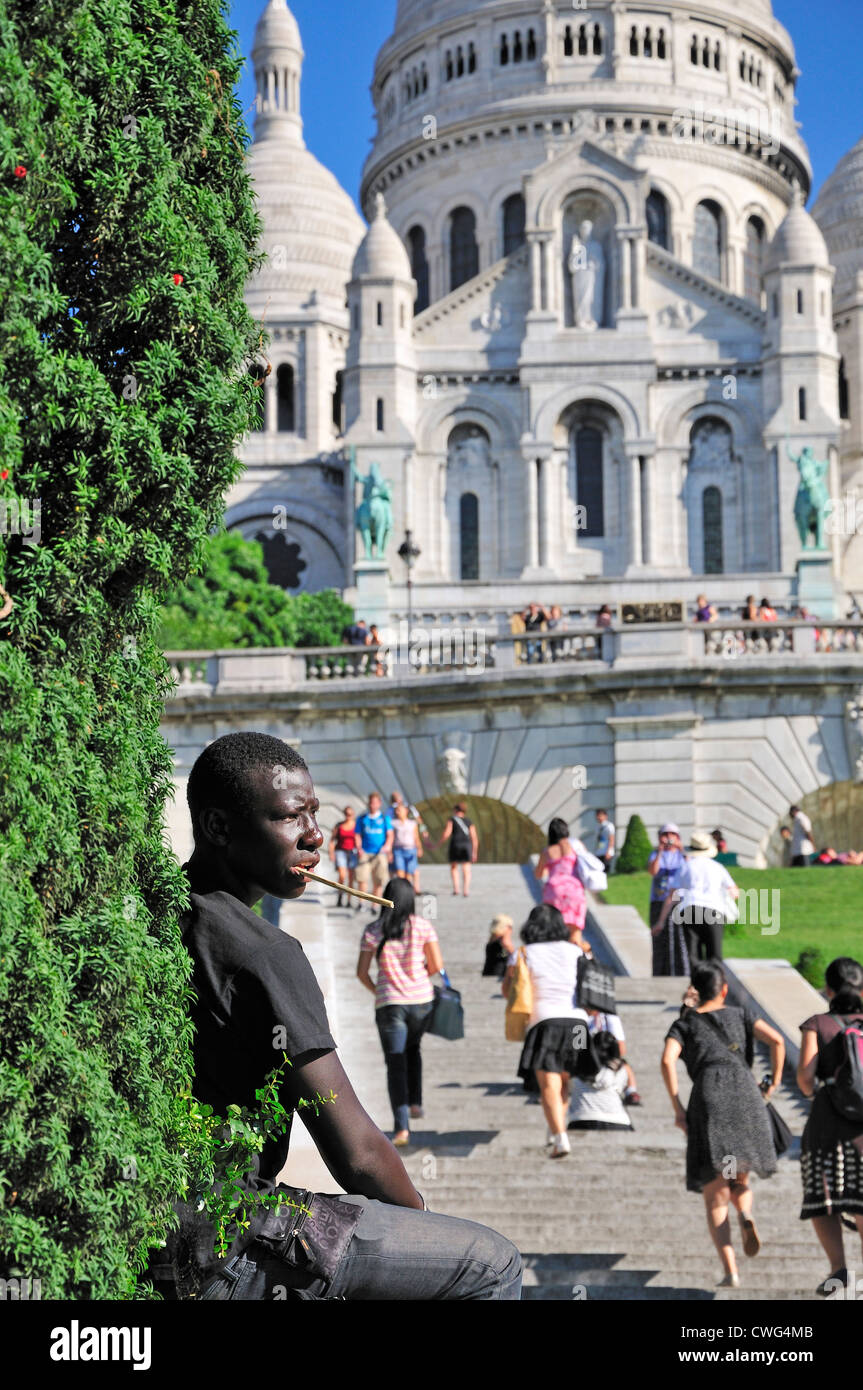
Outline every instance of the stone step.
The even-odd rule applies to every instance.
[[[679,1011],[685,981],[619,977],[617,983],[618,1008],[627,1034],[627,1051],[644,1104],[631,1110],[634,1133],[571,1132],[572,1154],[565,1160],[550,1162],[544,1148],[545,1122],[539,1105],[530,1101],[516,1076],[520,1048],[504,1040],[504,1004],[494,984],[479,973],[489,923],[495,912],[508,911],[519,927],[536,897],[520,866],[479,865],[469,901],[450,897],[447,869],[434,867],[423,870],[423,890],[437,896],[437,928],[449,974],[464,996],[468,1037],[457,1044],[428,1036],[423,1043],[425,1118],[417,1121],[411,1146],[401,1154],[412,1177],[434,1211],[479,1221],[511,1236],[526,1258],[524,1298],[546,1301],[607,1301],[809,1300],[826,1272],[823,1255],[809,1225],[799,1220],[799,1164],[794,1149],[772,1179],[754,1182],[755,1210],[765,1247],[755,1262],[740,1258],[742,1289],[716,1290],[720,1269],[707,1231],[702,1199],[685,1190],[685,1138],[675,1127],[658,1067],[664,1037]],[[391,1133],[384,1066],[369,995],[357,985],[355,969],[362,922],[342,912],[329,917],[342,1059],[360,1097],[378,1123]],[[797,1135],[808,1114],[793,1088],[785,1086],[775,1102]],[[681,1066],[681,1097],[687,1099],[689,1086]],[[759,1080],[767,1065],[761,1055],[754,1071]],[[732,1239],[740,1253],[739,1231],[734,1219]]]

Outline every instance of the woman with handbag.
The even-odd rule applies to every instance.
[[[728,987],[723,967],[717,960],[695,965],[680,1016],[668,1032],[660,1067],[674,1109],[675,1123],[687,1136],[687,1191],[702,1192],[706,1209],[708,1228],[725,1271],[718,1287],[739,1287],[739,1276],[730,1232],[729,1204],[737,1209],[745,1255],[754,1257],[762,1246],[752,1215],[751,1171],[765,1178],[776,1172],[777,1158],[770,1118],[766,1104],[781,1081],[785,1055],[783,1036],[763,1020],[727,1003]],[[751,1072],[755,1037],[770,1045],[773,1078],[762,1094]],[[677,1061],[682,1057],[693,1083],[688,1109],[683,1107],[678,1094]]]
[[[509,965],[502,989],[508,999],[514,976],[525,969],[529,975],[530,1009],[518,1073],[522,1080],[535,1073],[548,1130],[547,1146],[551,1145],[550,1158],[562,1158],[570,1153],[570,1143],[566,1132],[571,1076],[590,1073],[591,1052],[588,1014],[578,1006],[578,963],[583,953],[570,939],[570,930],[559,910],[549,903],[532,908],[520,935],[524,945]]]
[[[561,914],[570,931],[570,938],[573,944],[583,949],[585,945],[583,934],[587,907],[585,889],[577,873],[578,855],[588,853],[580,841],[570,841],[568,824],[559,817],[550,822],[547,846],[542,850],[534,873],[537,880],[545,880],[542,895],[542,902],[556,908]]]
[[[829,1000],[829,1012],[813,1015],[801,1025],[802,1039],[797,1075],[798,1084],[805,1097],[815,1097],[801,1142],[801,1169],[804,1191],[801,1219],[809,1219],[830,1263],[831,1274],[815,1291],[823,1297],[848,1287],[855,1296],[845,1262],[843,1224],[854,1225],[863,1241],[863,1094],[859,1091],[863,1072],[863,965],[850,957],[834,959],[825,971],[825,992]]]
[[[357,969],[358,980],[375,995],[375,1016],[386,1064],[389,1096],[394,1118],[394,1145],[404,1147],[410,1140],[410,1118],[422,1117],[422,1068],[420,1044],[434,1007],[434,992],[431,976],[443,971],[443,962],[435,928],[430,921],[415,914],[415,894],[409,879],[392,878],[383,892],[394,904],[363,932]],[[376,982],[371,979],[370,968],[373,956],[378,966]]]

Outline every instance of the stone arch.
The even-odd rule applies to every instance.
[[[705,385],[692,389],[669,403],[657,421],[656,434],[657,446],[687,448],[691,429],[700,416],[714,415],[724,420],[732,430],[735,454],[761,444],[762,438],[760,424],[751,406],[739,399],[732,404],[705,394]],[[721,377],[714,380],[717,392],[721,391]]]
[[[575,387],[571,385],[563,387],[546,399],[538,410],[533,431],[535,439],[557,447],[566,447],[566,426],[564,418],[570,408],[589,400],[601,402],[611,408],[620,418],[624,439],[639,439],[642,434],[641,424],[635,407],[630,400],[615,388],[596,381],[590,381]],[[530,440],[524,440],[525,448],[530,449]],[[561,436],[560,429],[562,424],[565,432]]]
[[[613,210],[615,224],[621,224],[637,221],[633,208],[622,190],[610,179],[594,172],[568,167],[540,195],[534,209],[528,208],[529,225],[539,228],[554,226],[559,238],[562,226],[564,206],[579,193],[591,194],[606,200]]]
[[[225,516],[225,529],[241,533],[246,539],[253,539],[262,531],[275,537],[281,534],[300,545],[300,554],[307,564],[296,592],[307,590],[312,592],[331,587],[341,588],[345,585],[344,534],[333,524],[325,527],[321,523],[320,510],[291,498],[289,505],[284,496],[271,495],[253,498],[229,508]],[[273,527],[279,506],[288,506],[284,529]]]
[[[488,434],[493,452],[518,449],[521,432],[520,423],[510,409],[498,399],[488,393],[468,387],[462,399],[455,403],[450,390],[428,409],[423,411],[417,432],[417,453],[445,454],[449,435],[458,424],[476,424]]]
[[[417,806],[428,829],[433,843],[439,839],[457,801],[463,801],[467,809],[467,816],[477,827],[480,863],[523,863],[531,854],[540,852],[547,842],[546,834],[528,817],[511,805],[493,798],[469,794],[462,796],[455,795],[441,796],[418,802]],[[425,847],[421,865],[446,863],[446,846],[436,850],[430,845]]]

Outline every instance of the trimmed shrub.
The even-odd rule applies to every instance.
[[[165,651],[229,648],[334,646],[341,644],[343,631],[353,620],[353,612],[334,590],[293,596],[269,580],[260,543],[246,540],[238,534],[220,531],[207,542],[202,573],[190,578],[170,595],[160,616],[159,641]]]
[[[242,300],[260,231],[243,162],[244,126],[232,92],[240,64],[217,0],[42,0],[0,0],[0,471],[0,582],[14,604],[0,622],[0,1274],[39,1278],[45,1299],[137,1297],[136,1275],[187,1175],[175,1129],[176,1095],[189,1078],[188,958],[179,939],[178,916],[187,903],[187,884],[163,841],[162,816],[173,760],[157,729],[169,677],[153,633],[164,594],[189,570],[221,515],[224,492],[241,470],[233,451],[260,400],[260,387],[245,368],[263,341]]]
[[[623,846],[614,867],[617,874],[641,872],[645,870],[649,856],[653,847],[644,823],[637,814],[633,814],[629,821]]]
[[[830,961],[823,951],[813,948],[805,948],[799,955],[794,967],[816,990],[820,991],[824,990],[826,969]]]

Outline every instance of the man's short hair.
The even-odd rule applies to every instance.
[[[598,808],[595,815],[608,815],[608,812],[606,808]]]
[[[278,738],[257,732],[240,732],[223,736],[206,747],[194,764],[187,784],[187,799],[191,816],[194,836],[198,837],[200,813],[209,806],[248,816],[253,810],[253,795],[250,775],[261,766],[271,770],[275,777],[277,769],[307,771],[307,764],[296,750]]]
[[[793,815],[797,814],[801,808],[797,805],[791,805],[789,814]]]

